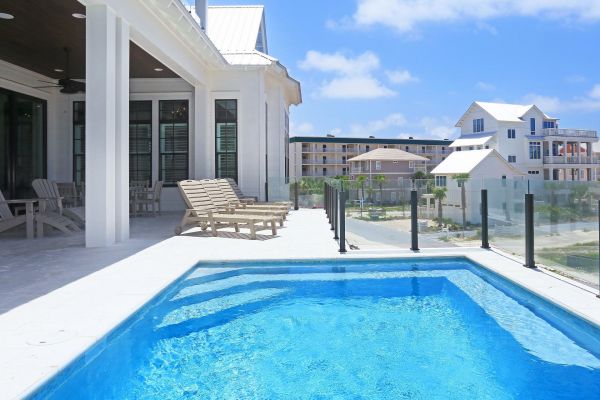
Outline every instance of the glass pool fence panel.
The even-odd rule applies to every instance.
[[[600,183],[588,181],[530,181],[530,189],[534,196],[534,250],[535,260],[538,265],[597,288],[599,279],[598,224],[598,201],[600,197]]]
[[[294,201],[295,192],[295,185],[297,182],[298,198],[298,202],[299,208],[323,208],[324,204],[324,187],[325,177],[303,177],[299,178],[290,178],[287,190],[289,190],[289,201]]]
[[[489,241],[491,245],[501,250],[524,259],[525,255],[525,194],[528,193],[528,180],[524,179],[483,179],[482,186],[488,191],[488,209]]]

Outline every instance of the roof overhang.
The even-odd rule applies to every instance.
[[[486,144],[492,139],[494,135],[493,134],[489,135],[471,138],[470,137],[460,138],[456,139],[449,147],[454,148],[458,147],[481,146]]]

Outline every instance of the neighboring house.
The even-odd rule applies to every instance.
[[[452,151],[449,140],[407,139],[386,139],[370,137],[366,138],[346,138],[329,135],[325,137],[305,137],[299,136],[290,138],[290,162],[292,170],[291,175],[295,177],[310,177],[351,175],[348,159],[379,148],[394,148],[428,158],[427,168],[431,169],[445,159]]]
[[[480,189],[487,186],[496,186],[500,182],[508,180],[523,179],[528,176],[509,163],[494,149],[485,149],[481,150],[459,151],[453,153],[444,161],[431,171],[435,176],[435,186],[448,188],[444,202],[444,216],[459,222],[462,217],[460,181],[454,178],[460,174],[468,174],[469,178],[465,188],[467,193],[466,200],[467,221],[473,223],[480,223]]]
[[[184,206],[176,186],[177,181],[197,178],[230,177],[237,180],[245,194],[271,200],[287,196],[286,178],[289,174],[289,107],[301,103],[300,84],[289,76],[285,67],[269,54],[263,6],[208,7],[205,1],[198,0],[193,13],[181,1],[121,0],[45,0],[36,3],[18,1],[4,2],[0,11],[4,14],[0,21],[0,107],[7,118],[0,126],[0,188],[7,198],[31,197],[31,180],[42,177],[58,181],[75,181],[85,185],[86,203],[86,245],[103,246],[129,238],[129,181],[165,181],[162,210],[183,210]]]
[[[384,202],[394,202],[399,199],[393,197],[398,193],[398,188],[405,187],[404,183],[408,183],[413,175],[418,171],[426,172],[428,160],[427,158],[398,149],[394,148],[379,148],[349,159],[351,180],[355,180],[360,176],[366,176],[366,186],[372,189],[376,189],[380,186],[374,177],[381,176],[385,177],[385,183],[382,185],[383,189],[383,197]],[[377,201],[380,200],[381,193],[376,190],[375,195]]]
[[[593,130],[563,129],[558,127],[558,119],[547,115],[535,105],[525,105],[479,102],[474,102],[456,124],[461,130],[461,136],[452,143],[451,147],[457,151],[465,151],[479,149],[494,149],[513,166],[533,179],[556,180],[596,180],[596,170],[598,166],[598,159],[593,155],[592,144],[598,141],[597,132]]]

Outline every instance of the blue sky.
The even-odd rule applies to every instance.
[[[333,133],[339,136],[413,137],[453,138],[457,133],[453,126],[473,100],[536,104],[548,114],[560,118],[562,127],[600,129],[600,0],[313,0],[266,0],[258,1],[232,0],[209,0],[210,5],[263,3],[266,8],[269,53],[280,60],[302,84],[303,104],[291,110],[292,135],[321,135]]]

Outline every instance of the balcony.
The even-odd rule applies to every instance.
[[[542,136],[564,137],[568,137],[587,138],[597,139],[597,132],[593,130],[568,129],[557,128],[548,128],[540,130]]]
[[[544,164],[598,164],[598,159],[594,157],[588,156],[568,156],[567,157],[561,156],[546,156],[542,159]]]

